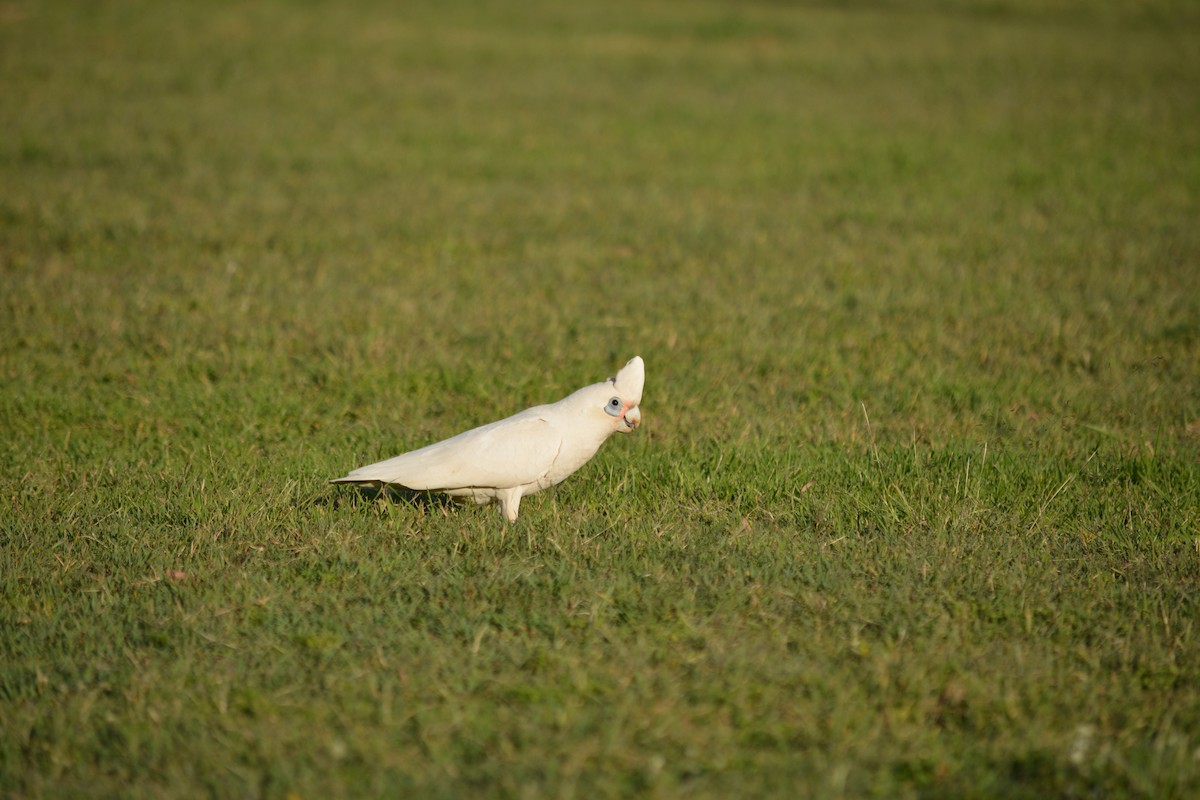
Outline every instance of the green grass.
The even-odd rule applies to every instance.
[[[563,3],[16,3],[0,7],[0,795],[36,796],[489,797],[1190,797],[1200,790],[1200,36],[1200,15],[1189,2],[1145,2]],[[375,502],[324,480],[605,378],[636,352],[647,360],[643,430],[614,440],[566,484],[527,499],[513,528],[493,510]]]

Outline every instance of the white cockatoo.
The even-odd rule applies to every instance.
[[[516,521],[521,498],[562,481],[589,461],[608,437],[616,432],[629,433],[638,427],[641,419],[639,407],[644,383],[644,361],[636,355],[611,379],[581,388],[558,402],[536,406],[499,421],[484,425],[434,444],[353,471],[329,482],[382,486],[396,485],[413,490],[437,492],[482,504],[498,501],[508,522]]]

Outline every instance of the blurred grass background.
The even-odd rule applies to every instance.
[[[0,492],[0,788],[8,795],[424,796],[1189,796],[1200,781],[1197,614],[1200,423],[1200,10],[1177,2],[656,2],[574,7],[552,3],[0,3],[0,320]],[[643,430],[613,442],[567,484],[529,499],[511,530],[492,511],[370,503],[323,480],[603,379],[636,352],[648,361]]]

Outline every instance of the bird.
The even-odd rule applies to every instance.
[[[522,497],[559,483],[585,465],[613,433],[631,433],[641,425],[640,405],[645,377],[644,359],[636,355],[608,380],[586,386],[556,402],[535,406],[496,422],[477,427],[444,440],[353,471],[329,483],[366,485],[381,489],[389,485],[444,494],[461,501],[483,505],[497,501],[508,523],[516,522]]]

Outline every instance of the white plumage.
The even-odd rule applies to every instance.
[[[515,522],[522,497],[561,482],[590,460],[610,434],[631,432],[640,425],[640,403],[644,382],[644,361],[636,355],[612,378],[580,389],[556,403],[536,406],[499,421],[478,427],[437,443],[356,470],[329,482],[375,485],[396,485],[419,491],[434,491],[480,503],[499,502],[508,522]]]

